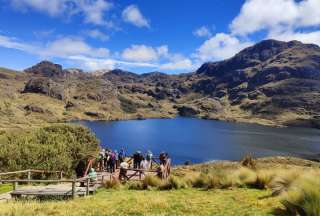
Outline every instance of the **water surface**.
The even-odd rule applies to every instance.
[[[283,156],[313,156],[320,153],[320,130],[304,128],[276,128],[252,124],[234,123],[219,121],[188,118],[177,118],[173,119],[159,119],[116,121],[81,121],[75,122],[89,127],[97,136],[101,141],[103,147],[115,149],[125,148],[127,152],[131,153],[137,150],[145,151],[150,150],[156,154],[162,151],[167,151],[172,157],[174,164],[181,164],[187,161],[192,161],[192,163],[198,163],[213,160],[238,160],[247,154],[251,154],[257,157],[282,155]]]

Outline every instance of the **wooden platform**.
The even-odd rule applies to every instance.
[[[57,197],[70,198],[73,196],[72,191],[72,186],[69,184],[59,184],[57,185],[39,186],[23,187],[15,190],[10,193],[12,197],[13,198],[30,197],[35,197],[39,198],[40,197]],[[85,196],[86,194],[86,188],[84,187],[76,187],[75,190],[75,196]],[[90,187],[89,189],[89,193],[93,193],[96,191],[96,187]]]

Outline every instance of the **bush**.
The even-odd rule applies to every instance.
[[[187,183],[182,179],[178,177],[172,176],[167,180],[164,180],[158,188],[161,190],[167,190],[176,189],[180,189],[187,188]]]
[[[284,192],[288,191],[289,188],[295,180],[299,177],[299,173],[297,171],[289,170],[282,170],[280,174],[275,177],[274,178],[270,184],[270,188],[272,189],[272,195],[275,196],[282,194]]]
[[[143,188],[146,189],[150,187],[159,187],[161,184],[161,180],[156,176],[147,176],[149,175],[145,176],[145,177],[142,182]]]
[[[306,176],[298,178],[297,180],[293,182],[286,193],[282,196],[281,201],[285,208],[287,215],[297,215],[297,214],[301,215],[316,216],[320,215],[320,182],[319,175],[311,174],[307,174]]]
[[[270,170],[261,170],[257,172],[257,179],[255,184],[254,187],[260,189],[265,189],[269,188],[272,181],[275,177],[276,175],[275,173],[277,172]]]
[[[130,190],[143,190],[144,188],[143,184],[141,183],[143,182],[137,181],[129,181],[131,182],[127,182],[128,188]]]
[[[121,185],[121,183],[117,180],[108,180],[104,182],[103,182],[102,186],[107,189],[119,189]]]
[[[204,188],[208,186],[209,178],[208,174],[202,173],[201,174],[197,176],[193,179],[191,183],[193,187],[198,188]]]
[[[96,155],[99,146],[99,142],[89,129],[82,126],[70,125],[55,125],[29,131],[25,131],[8,133],[1,139],[0,146],[0,171],[11,171],[29,169],[56,170],[62,170],[71,175],[80,161],[92,155]]]
[[[235,171],[233,175],[232,176],[232,181],[235,185],[242,186],[253,186],[256,182],[257,180],[257,176],[255,172],[247,168],[243,167],[236,171]]]

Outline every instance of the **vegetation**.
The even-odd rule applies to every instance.
[[[247,164],[250,168],[246,167],[240,162],[219,162],[208,164],[202,164],[190,166],[180,166],[173,169],[172,174],[168,180],[161,180],[154,176],[148,176],[142,181],[132,181],[122,184],[116,180],[106,181],[96,196],[67,201],[44,201],[30,200],[26,202],[11,201],[7,203],[0,203],[0,215],[54,215],[184,215],[306,215],[314,216],[319,215],[320,197],[320,178],[319,163],[299,159],[278,157],[280,158],[247,159],[253,162]],[[5,192],[10,189],[10,185],[0,187],[0,191]]]
[[[12,190],[12,184],[0,184],[0,194],[6,193]]]
[[[8,132],[0,136],[0,171],[13,171],[27,169],[59,170],[62,170],[70,174],[73,172],[79,161],[86,158],[90,155],[95,155],[98,149],[99,142],[89,129],[81,126],[65,125],[56,125],[29,131],[18,132]]]
[[[124,188],[119,190],[108,190],[102,189],[94,196],[87,198],[81,198],[74,200],[63,202],[54,202],[50,201],[44,202],[33,201],[23,202],[17,202],[13,201],[6,203],[0,203],[0,215],[8,215],[15,216],[22,215],[27,216],[36,215],[40,216],[45,215],[65,216],[66,215],[71,216],[86,215],[90,216],[119,215],[209,215],[223,215],[227,216],[232,215],[267,215],[274,208],[280,206],[276,198],[262,199],[259,198],[270,195],[269,191],[250,189],[216,190],[204,191],[200,189],[185,189],[168,191],[146,190],[128,190]]]

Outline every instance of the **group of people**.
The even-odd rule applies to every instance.
[[[116,169],[120,168],[120,174],[119,176],[120,180],[126,178],[127,169],[130,167],[128,162],[130,159],[125,160],[127,157],[124,149],[123,148],[118,152],[117,150],[105,149],[101,149],[101,150],[97,159],[98,163],[97,170],[100,171],[106,171],[112,173],[114,173]],[[140,151],[136,151],[130,158],[132,159],[133,163],[133,169],[148,170],[152,169],[153,153],[149,150],[144,154]],[[161,174],[170,161],[168,153],[162,151],[159,156],[160,164],[160,168],[159,166],[158,170],[161,176]],[[96,173],[94,169],[90,169],[89,174],[90,178],[95,179],[96,177]]]
[[[97,159],[98,163],[98,170],[101,171],[106,171],[111,173],[115,172],[116,169],[119,168],[120,163],[122,163],[123,162],[125,157],[126,157],[124,149],[122,149],[118,152],[117,150],[105,149],[101,149],[101,150]]]

